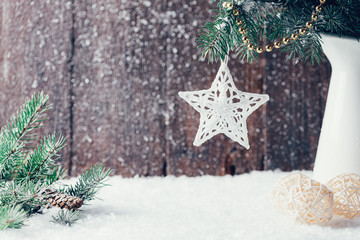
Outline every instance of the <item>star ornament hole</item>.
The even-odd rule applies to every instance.
[[[269,100],[269,96],[266,94],[262,94],[242,92],[236,88],[229,70],[226,63],[222,62],[219,70],[210,88],[206,90],[185,92],[179,92],[179,96],[200,113],[200,124],[194,142],[193,141],[194,146],[199,146],[221,132],[234,141],[248,149],[250,148],[248,137],[248,132],[246,122],[248,116]]]

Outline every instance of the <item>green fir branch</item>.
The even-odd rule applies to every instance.
[[[65,173],[65,169],[61,166],[57,165],[53,165],[55,166],[50,167],[48,172],[46,176],[46,184],[50,186],[51,185],[57,181],[62,179],[64,178],[66,174]]]
[[[52,216],[52,222],[57,223],[63,225],[70,226],[72,225],[82,218],[83,216],[81,215],[79,210],[71,210],[61,209],[56,215]]]
[[[26,154],[23,150],[24,147],[27,147],[35,140],[34,135],[30,134],[31,130],[41,127],[42,123],[45,119],[45,112],[52,107],[46,106],[49,97],[42,92],[33,94],[31,98],[27,100],[20,111],[1,129],[0,138],[0,179],[8,180],[13,178],[14,171],[23,160]]]
[[[21,228],[24,224],[25,221],[28,217],[27,213],[20,208],[20,206],[8,205],[6,206],[0,206],[0,231],[3,230],[10,228]]]
[[[208,57],[209,61],[213,62],[218,60],[220,57],[223,61],[229,52],[229,48],[232,44],[229,37],[230,35],[231,28],[227,21],[223,19],[219,19],[218,21],[206,23],[202,30],[200,32],[200,36],[198,40],[200,47],[204,47],[205,49],[202,56],[204,58]]]
[[[49,97],[41,92],[35,94],[24,104],[22,108],[12,120],[4,127],[0,130],[0,230],[11,228],[20,228],[27,217],[40,211],[44,206],[48,204],[49,198],[47,190],[53,188],[52,185],[64,176],[65,171],[61,166],[56,163],[60,156],[59,152],[65,145],[65,138],[60,135],[57,137],[55,133],[47,136],[33,149],[31,146],[37,138],[37,134],[31,131],[42,126],[45,120],[45,112],[50,108],[46,106]],[[109,174],[111,170],[106,170],[100,165],[96,165],[79,177],[79,181],[74,186],[67,189],[74,196],[78,196],[85,200],[92,200],[100,189],[105,186],[105,179]],[[78,211],[60,211],[58,215],[54,217],[54,221],[60,222],[67,225],[73,224],[80,216]],[[30,147],[32,149],[25,150]]]
[[[66,138],[65,138],[60,135],[57,139],[55,133],[52,135],[50,135],[44,138],[44,140],[36,147],[34,151],[30,156],[26,163],[23,164],[22,168],[19,169],[18,174],[18,179],[22,180],[31,181],[29,180],[36,182],[43,179],[44,176],[57,176],[61,177],[61,174],[56,174],[54,175],[54,171],[57,172],[59,171],[58,166],[54,165],[55,161],[60,157],[59,152],[65,145]],[[52,182],[53,182],[59,179],[53,178]]]
[[[33,136],[26,135],[32,130],[43,126],[42,122],[46,120],[45,112],[52,108],[46,105],[49,98],[50,97],[42,92],[36,93],[32,95],[30,99],[27,99],[21,110],[17,113],[7,125],[4,129],[2,129],[3,134],[11,135],[15,139],[18,141],[23,141],[21,140],[28,141],[33,140]]]
[[[19,182],[11,181],[6,183],[4,188],[0,192],[0,206],[14,205],[19,206],[26,212],[29,214],[37,213],[45,203],[44,197],[42,193],[44,192],[47,186],[45,183]]]
[[[74,186],[70,186],[66,189],[59,190],[66,193],[72,196],[75,196],[83,199],[83,201],[88,201],[93,200],[100,189],[106,186],[109,186],[104,182],[106,181],[106,177],[110,174],[111,170],[110,169],[106,170],[105,169],[102,164],[100,164],[92,166],[90,170],[86,170],[83,174],[82,173],[78,179],[78,180]]]
[[[254,46],[264,46],[267,44],[273,44],[275,40],[281,42],[284,37],[290,37],[292,33],[298,33],[300,28],[304,28],[307,21],[311,21],[312,14],[315,13],[315,7],[319,5],[319,1],[303,0],[249,0],[235,1],[213,0],[213,3],[217,3],[217,14],[214,21],[206,23],[201,31],[198,39],[199,47],[203,49],[202,57],[208,57],[209,63],[223,59],[229,54],[229,50],[234,50],[241,60],[245,60],[251,62],[257,59],[260,55],[254,51],[249,51],[246,44],[243,43],[242,38],[246,35]],[[336,34],[341,37],[346,36],[360,38],[360,1],[356,0],[332,0],[325,3],[322,7],[322,11],[317,14],[318,20],[312,22],[313,27],[307,30],[306,35],[299,35],[296,41],[291,40],[289,44],[283,44],[280,51],[287,53],[288,59],[295,58],[299,58],[314,64],[315,62],[319,63],[324,60],[320,40],[320,32]],[[243,34],[237,33],[239,27],[235,22],[237,18],[243,21],[242,25],[247,31]],[[223,7],[223,2],[233,2],[233,8],[229,9]],[[238,16],[233,15],[234,8],[239,12]]]
[[[16,139],[14,139],[11,135],[3,134],[0,143],[0,180],[4,180],[8,181],[12,179],[13,178],[13,174],[18,165],[22,163],[24,155],[21,150],[23,146],[21,143],[20,145]]]

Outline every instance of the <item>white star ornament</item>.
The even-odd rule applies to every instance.
[[[194,146],[199,146],[203,143],[217,134],[222,133],[246,148],[249,149],[250,147],[248,139],[248,134],[246,120],[248,116],[263,104],[269,100],[269,96],[266,94],[258,94],[243,92],[236,88],[229,70],[226,63],[222,62],[219,70],[210,89],[206,90],[183,92],[178,92],[179,96],[191,105],[196,110],[200,113],[200,123],[194,142],[193,141]]]

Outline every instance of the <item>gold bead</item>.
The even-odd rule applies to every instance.
[[[324,4],[326,1],[327,0],[319,0],[320,4]]]
[[[223,8],[227,8],[228,6],[228,2],[225,2],[222,4]]]
[[[238,16],[239,15],[239,11],[236,9],[233,10],[233,15]]]
[[[300,36],[301,35],[304,35],[306,33],[306,29],[305,28],[301,28],[299,31]]]
[[[317,21],[318,19],[318,15],[314,13],[314,15],[313,13],[311,17],[313,21]]]
[[[254,45],[250,43],[251,44],[247,44],[249,45],[247,46],[249,50],[253,51],[255,48],[255,46]]]
[[[275,49],[276,48],[280,48],[281,46],[281,42],[280,41],[276,41],[274,44]]]
[[[263,52],[263,48],[259,46],[256,48],[256,52],[258,53],[262,53]]]
[[[242,20],[238,18],[237,20],[236,18],[236,24],[240,26],[243,22],[242,21]]]
[[[245,36],[242,38],[242,40],[244,43],[248,43],[249,39],[249,37]]]
[[[244,34],[246,30],[244,29],[246,28],[240,27],[239,29],[239,33],[242,34]]]
[[[310,29],[313,25],[312,22],[313,21],[309,21],[307,22],[306,23],[306,27]]]
[[[227,5],[228,10],[232,9],[233,7],[233,3],[232,2],[228,2]]]
[[[322,9],[321,5],[317,5],[319,6],[315,6],[317,7],[315,8],[316,12],[320,12]]]
[[[294,33],[291,35],[291,39],[293,40],[297,40],[298,38],[298,34]]]
[[[270,45],[266,45],[265,48],[265,49],[267,52],[271,52],[273,49],[274,48]]]
[[[282,41],[284,44],[288,44],[290,40],[290,38],[288,37],[284,37],[282,40]]]

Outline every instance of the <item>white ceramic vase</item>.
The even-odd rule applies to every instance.
[[[332,178],[340,174],[347,173],[354,173],[360,175],[360,43],[354,39],[340,38],[327,35],[323,37],[323,48],[324,52],[328,58],[332,67],[332,72],[322,127],[314,168],[314,178],[323,183],[327,183]]]

